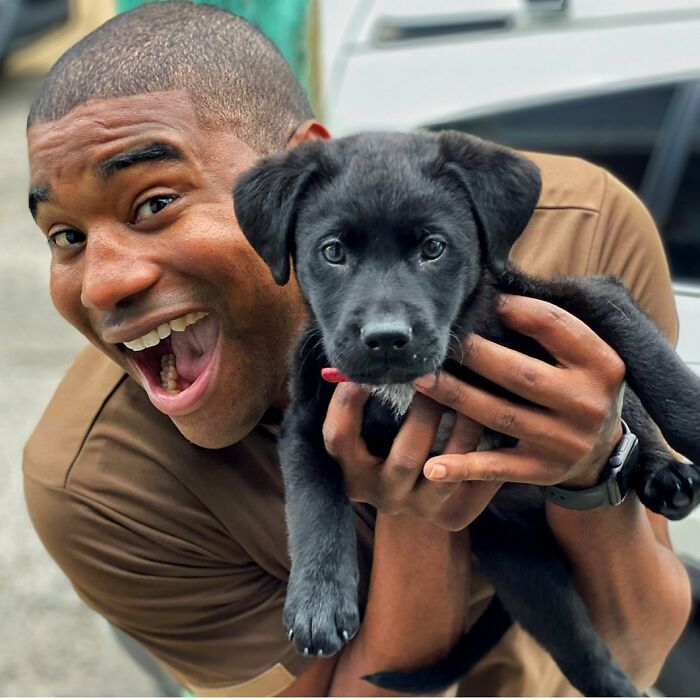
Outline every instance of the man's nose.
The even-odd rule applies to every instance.
[[[130,232],[125,235],[107,231],[89,233],[85,253],[81,293],[82,304],[87,308],[103,310],[113,309],[137,297],[156,283],[160,275],[160,266],[147,256],[147,243],[142,236],[130,236]]]

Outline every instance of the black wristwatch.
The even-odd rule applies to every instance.
[[[638,459],[638,440],[636,435],[632,433],[625,421],[622,419],[623,436],[609,458],[607,465],[601,475],[601,481],[595,486],[584,489],[565,488],[560,486],[543,486],[545,500],[565,508],[577,510],[587,510],[602,507],[619,505],[624,500],[629,488],[630,477]]]

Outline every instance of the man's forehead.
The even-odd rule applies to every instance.
[[[167,115],[166,119],[172,119],[196,122],[196,111],[186,90],[179,89],[108,98],[96,98],[79,105],[63,116],[50,122],[39,122],[30,127],[29,134],[42,132],[49,128],[66,128],[71,125],[92,122],[101,123],[108,119],[110,127],[128,126],[134,118],[142,118],[150,113],[153,118],[158,119],[158,114]]]
[[[195,153],[200,149],[204,134],[187,93],[183,91],[163,92],[91,101],[76,108],[63,117],[55,121],[36,124],[28,130],[28,141],[30,168],[34,177],[45,171],[53,172],[70,166],[91,167],[105,158],[133,147],[137,142],[168,141],[176,143],[180,148]]]

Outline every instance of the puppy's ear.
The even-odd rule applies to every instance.
[[[531,161],[509,149],[457,131],[446,131],[439,134],[438,139],[441,153],[444,159],[444,170],[461,183],[471,201],[485,254],[485,261],[497,275],[503,270],[511,247],[529,221],[540,194],[541,182],[539,170]]]
[[[294,234],[298,208],[302,198],[319,169],[322,144],[318,142],[309,142],[284,153],[266,157],[240,177],[234,186],[233,195],[235,214],[242,231],[254,249],[269,267],[277,284],[281,286],[288,282],[290,274],[290,260],[294,247]]]

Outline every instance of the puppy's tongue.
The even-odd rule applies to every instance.
[[[215,348],[219,330],[218,323],[212,316],[207,316],[187,327],[184,331],[174,332],[170,335],[172,351],[175,357],[176,368],[179,377],[190,383],[194,382],[206,368],[210,361]]]

